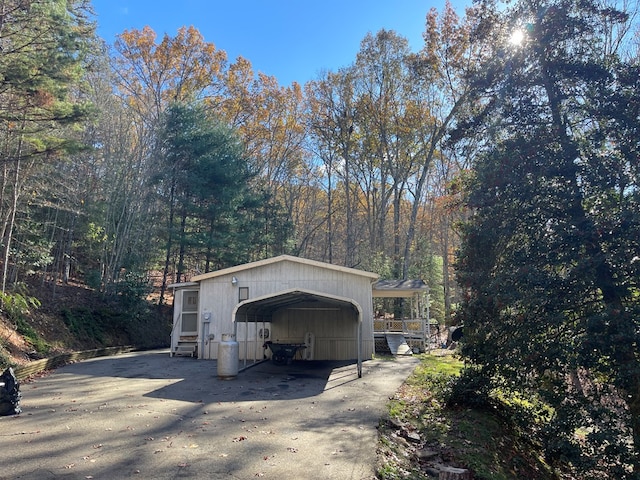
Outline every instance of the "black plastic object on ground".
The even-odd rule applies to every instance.
[[[452,330],[451,335],[451,340],[455,342],[460,341],[460,340],[463,336],[463,326],[457,326]]]
[[[22,411],[19,403],[21,398],[21,394],[19,390],[19,384],[11,367],[9,367],[4,371],[0,377],[0,415],[3,416],[18,414]]]

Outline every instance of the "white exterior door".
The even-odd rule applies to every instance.
[[[184,290],[182,293],[183,297],[182,300],[181,323],[181,335],[197,335],[198,331],[198,296],[199,292],[196,290]]]

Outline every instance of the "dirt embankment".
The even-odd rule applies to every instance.
[[[150,305],[146,312],[142,310],[132,313],[130,309],[123,308],[117,297],[107,297],[78,283],[50,285],[35,281],[28,285],[28,295],[37,298],[40,303],[39,307],[30,308],[29,313],[23,316],[24,323],[20,327],[0,310],[0,365],[25,365],[32,361],[65,353],[122,345],[134,345],[160,347],[168,341],[171,321],[171,306],[160,308]],[[38,339],[35,343],[32,333],[23,335],[25,328],[34,331]]]

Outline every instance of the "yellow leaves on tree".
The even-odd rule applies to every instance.
[[[174,38],[165,34],[160,43],[156,43],[157,35],[149,26],[142,29],[126,31],[119,35],[114,46],[117,54],[114,58],[114,70],[118,76],[117,87],[121,95],[143,115],[156,119],[170,102],[185,102],[195,99],[219,95],[222,83],[219,76],[226,64],[227,57],[225,51],[217,50],[213,43],[207,43],[195,27],[182,27]]]

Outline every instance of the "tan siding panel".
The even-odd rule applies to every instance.
[[[357,358],[357,317],[354,311],[346,309],[339,310],[333,309],[305,310],[304,307],[282,311],[272,323],[274,343],[304,343],[304,339],[307,332],[312,332],[315,337],[314,360],[345,360]]]

